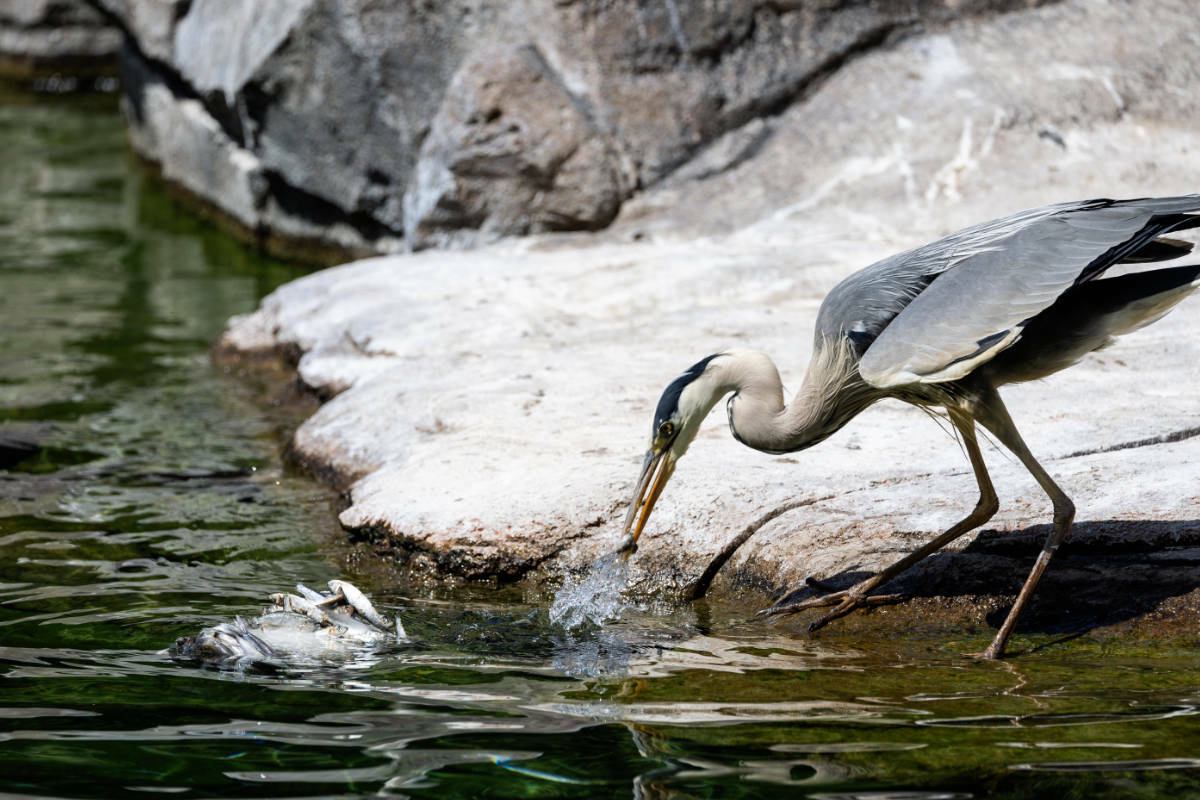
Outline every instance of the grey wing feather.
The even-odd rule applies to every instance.
[[[816,329],[816,339],[832,340],[846,334],[860,346],[860,353],[935,279],[981,248],[989,245],[1029,224],[1059,211],[1080,204],[1065,204],[1034,209],[967,228],[935,242],[891,256],[847,277],[831,290],[820,308]]]
[[[1025,325],[1077,282],[1089,280],[1154,238],[1153,218],[1200,210],[1200,195],[1120,202],[1092,201],[1044,207],[972,228],[894,258],[900,263],[864,270],[863,280],[894,280],[897,273],[930,275],[925,285],[883,325],[860,359],[859,371],[865,381],[881,389],[911,383],[932,383],[957,380],[1017,341]],[[1146,237],[1142,245],[1135,245],[1139,235]]]

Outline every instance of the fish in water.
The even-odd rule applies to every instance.
[[[317,659],[349,652],[355,646],[392,641],[404,641],[409,638],[398,616],[388,619],[378,612],[364,594],[349,582],[334,580],[329,582],[330,592],[318,592],[298,583],[296,587],[297,594],[277,593],[270,596],[272,605],[264,609],[260,616],[247,620],[239,616],[231,623],[223,623],[201,630],[197,635],[180,637],[164,653],[175,660],[215,666],[268,665],[296,659]]]

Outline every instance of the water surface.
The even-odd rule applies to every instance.
[[[1094,644],[1055,644],[1008,664],[980,664],[959,655],[986,646],[990,631],[950,641],[909,632],[881,641],[807,640],[700,605],[665,613],[624,608],[618,621],[566,631],[549,620],[549,598],[526,598],[484,589],[420,593],[352,568],[328,491],[283,467],[279,453],[297,417],[251,379],[213,366],[207,349],[229,315],[249,310],[268,290],[301,272],[257,257],[180,210],[129,162],[112,99],[73,101],[8,93],[0,97],[0,145],[7,157],[0,192],[0,705],[0,794],[83,798],[165,793],[185,797],[403,796],[416,798],[763,797],[875,798],[1200,796],[1200,685],[1195,654],[1184,648],[1155,653],[1150,645],[1108,654]],[[385,608],[400,610],[415,641],[320,667],[273,675],[208,670],[172,663],[159,653],[173,638],[257,609],[268,593],[336,577],[354,579]]]

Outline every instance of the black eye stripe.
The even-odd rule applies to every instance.
[[[704,372],[709,362],[721,354],[713,354],[696,363],[668,385],[660,398],[655,414],[655,430],[677,413],[679,398],[684,388]]]

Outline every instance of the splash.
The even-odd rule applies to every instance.
[[[606,620],[619,618],[626,605],[621,594],[628,577],[628,559],[613,552],[593,564],[590,570],[582,576],[568,578],[557,593],[549,611],[550,620],[571,631],[587,622],[597,626]]]
[[[552,661],[554,667],[569,676],[578,678],[609,677],[621,677],[628,674],[632,663],[639,651],[638,646],[622,637],[628,634],[619,628],[600,629],[582,634],[571,632],[555,639],[556,647]]]

